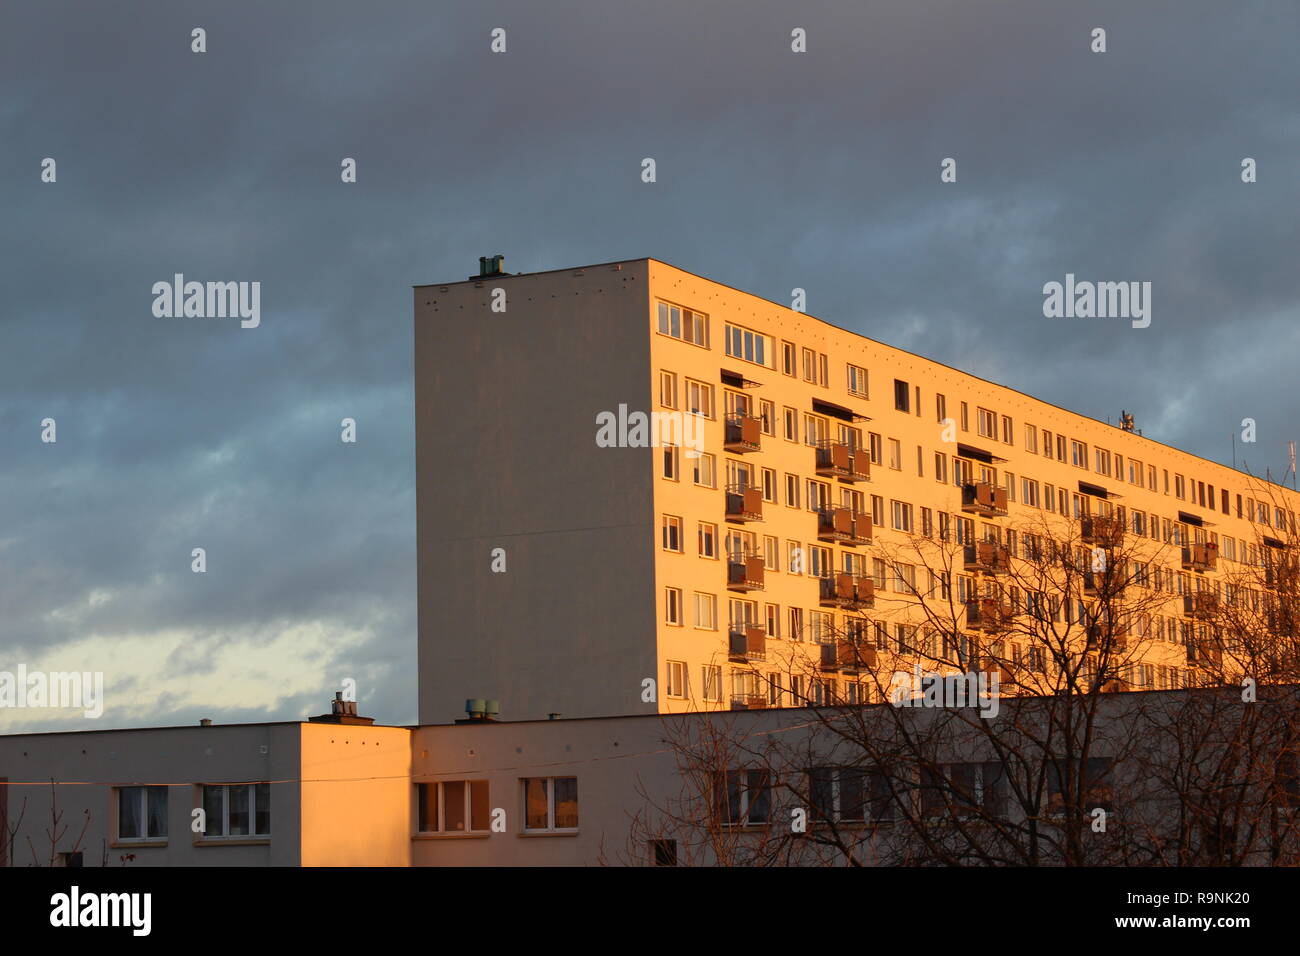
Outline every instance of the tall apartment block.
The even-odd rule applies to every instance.
[[[1143,611],[1111,628],[1127,662],[1114,690],[1181,687],[1219,651],[1199,641],[1197,627],[1220,605],[1233,569],[1267,566],[1268,547],[1293,533],[1297,493],[1145,438],[1128,424],[1108,425],[649,258],[509,276],[494,256],[475,278],[414,288],[417,457],[420,723],[438,723],[459,715],[466,698],[495,698],[508,719],[600,716],[880,700],[880,669],[911,669],[913,658],[950,657],[947,643],[1007,641],[998,653],[1031,673],[1044,669],[1035,649],[1006,637],[1008,620],[1024,612],[1084,621],[1083,601],[1009,592],[998,576],[1055,537],[1081,548],[1084,598],[1105,587],[1105,556],[1125,540],[1124,578],[1143,591]],[[926,601],[958,609],[953,628],[934,628]]]

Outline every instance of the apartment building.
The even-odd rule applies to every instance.
[[[1067,742],[1059,731],[1048,733],[1050,698],[1012,698],[999,718],[988,720],[948,709],[899,709],[887,704],[511,722],[483,717],[427,727],[385,727],[327,717],[297,722],[0,735],[0,867],[795,865],[1072,862],[1105,865],[1216,863],[1294,864],[1300,853],[1300,787],[1295,748],[1295,685],[1267,690],[1258,714],[1248,714],[1231,688],[1097,695]],[[1084,819],[1086,840],[1069,840]]]
[[[421,722],[446,719],[469,692],[506,699],[520,719],[777,706],[880,700],[882,674],[921,660],[978,660],[1019,613],[1084,624],[1097,582],[1079,594],[1024,593],[999,583],[999,574],[1059,539],[1078,547],[1081,567],[1101,548],[1144,595],[1140,609],[1112,627],[1126,664],[1108,689],[1165,689],[1192,684],[1198,667],[1223,658],[1197,631],[1251,573],[1268,574],[1270,545],[1279,548],[1294,533],[1295,492],[1145,438],[1128,424],[1108,425],[649,258],[518,276],[500,272],[500,259],[483,260],[480,277],[414,289],[419,548]],[[1031,689],[1013,670],[1043,671],[1042,651],[1007,640],[998,649],[1003,680]],[[950,628],[933,605],[956,609]]]

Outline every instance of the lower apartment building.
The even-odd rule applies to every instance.
[[[1040,698],[1004,698],[994,716],[975,708],[875,705],[513,722],[484,720],[420,727],[373,726],[362,718],[0,736],[0,862],[9,866],[480,866],[1040,864],[1147,865],[1226,864],[1293,865],[1300,861],[1297,686],[1261,688],[1258,700],[1245,704],[1237,688]]]

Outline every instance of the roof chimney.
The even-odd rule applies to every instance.
[[[208,718],[204,718],[199,721],[200,726],[208,727],[212,725],[212,720]]]
[[[504,255],[499,254],[494,256],[480,257],[479,261],[480,265],[480,270],[479,275],[471,278],[483,278],[504,275],[503,269]]]
[[[356,725],[370,725],[374,722],[373,718],[359,716],[357,712],[357,706],[355,701],[344,700],[342,692],[335,692],[335,698],[331,703],[331,713],[316,716],[309,718],[309,722],[321,722]]]

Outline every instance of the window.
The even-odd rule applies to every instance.
[[[996,440],[998,436],[997,429],[997,417],[995,413],[987,409],[977,407],[976,411],[977,415],[977,429],[979,436],[986,437]]]
[[[1038,454],[1038,435],[1036,426],[1026,423],[1024,427],[1025,450],[1032,454]]]
[[[793,377],[797,377],[796,356],[796,348],[793,342],[782,341],[782,370],[783,374]]]
[[[804,414],[805,434],[805,444],[813,446],[828,439],[829,435],[829,422],[825,418],[809,414]]]
[[[668,660],[666,664],[666,695],[671,698],[683,699],[687,697],[686,679],[687,675],[687,666],[685,662]]]
[[[1088,465],[1087,445],[1081,442],[1073,440],[1070,441],[1071,452],[1071,462],[1074,466],[1086,469]]]
[[[669,587],[665,589],[665,623],[675,626],[680,626],[682,622],[682,593],[679,588]]]
[[[889,467],[893,470],[901,470],[901,443],[895,439],[889,439]]]
[[[714,773],[714,804],[718,822],[728,825],[743,826],[764,824],[768,822],[770,810],[770,791],[767,771],[754,769],[739,769]]]
[[[936,394],[936,410],[937,422],[941,424],[947,419],[946,405],[946,397],[942,394]]]
[[[418,823],[419,833],[441,833],[488,832],[490,828],[489,782],[484,780],[417,783]]]
[[[1099,448],[1094,448],[1095,465],[1094,470],[1099,474],[1106,475],[1110,475],[1110,452]]]
[[[708,349],[708,319],[705,315],[664,302],[658,302],[658,332]]]
[[[703,690],[703,696],[706,701],[717,702],[721,700],[722,684],[722,671],[720,665],[711,665],[707,664],[702,666]]]
[[[804,569],[802,548],[799,542],[791,540],[787,541],[787,569],[790,574],[802,574]]]
[[[796,641],[802,641],[804,638],[804,620],[803,609],[791,607],[789,610],[789,638]]]
[[[869,458],[872,465],[880,465],[883,463],[882,450],[882,439],[880,435],[876,433],[868,433],[868,446]]]
[[[896,379],[894,383],[895,393],[895,404],[896,410],[904,412],[910,412],[911,392],[908,382]]]
[[[677,377],[675,373],[662,371],[660,381],[660,404],[665,407],[675,409],[677,408]]]
[[[848,393],[865,399],[869,397],[868,391],[867,372],[863,368],[851,364],[847,365],[848,385]]]
[[[716,596],[712,594],[694,592],[694,626],[698,628],[712,630],[716,629]]]
[[[808,382],[815,383],[817,379],[817,367],[816,354],[812,349],[804,348],[801,353],[802,359],[802,363],[803,379]]]
[[[696,485],[712,488],[716,486],[716,460],[714,454],[702,454],[694,460],[693,469],[693,478]]]
[[[766,400],[759,400],[759,415],[761,423],[761,430],[763,434],[770,436],[775,436],[775,406],[773,402]]]
[[[1038,482],[1027,478],[1022,478],[1022,500],[1025,505],[1033,507],[1039,507],[1040,503]]]
[[[116,789],[117,809],[117,821],[116,842],[147,841],[157,841],[166,840],[168,836],[168,788],[164,786],[125,787]],[[0,834],[0,839],[6,839],[8,834]]]
[[[551,778],[524,778],[523,783],[525,811],[525,831],[552,831],[575,830],[578,826],[578,797],[576,777],[555,777]]]
[[[1066,448],[1067,438],[1059,433],[1056,437],[1057,451],[1057,459],[1062,462],[1067,461]],[[1083,454],[1084,464],[1080,467],[1086,467],[1086,448]]]
[[[763,468],[760,470],[762,493],[763,501],[773,503],[777,503],[777,482],[776,473],[773,469]]]
[[[896,501],[891,501],[892,515],[892,526],[894,530],[912,532],[912,504]]]
[[[676,481],[680,479],[680,449],[674,445],[664,445],[661,449],[663,473],[663,478]]]
[[[770,351],[767,336],[757,332],[727,323],[725,327],[726,339],[726,355],[766,367],[769,362],[768,356]]]
[[[969,410],[967,402],[960,402],[960,427],[962,431],[969,431]]]
[[[653,839],[648,841],[650,856],[650,862],[652,866],[661,867],[677,866],[678,860],[677,841],[673,839]]]
[[[829,381],[829,364],[827,355],[823,353],[819,353],[819,384],[823,387],[828,387]]]
[[[785,504],[789,507],[798,508],[800,500],[800,480],[798,475],[786,473],[785,478],[786,497]]]
[[[812,818],[816,821],[867,822],[892,822],[894,817],[888,778],[882,773],[854,768],[819,767],[807,771]]]
[[[206,819],[205,838],[251,837],[265,837],[270,835],[271,815],[269,782],[253,784],[202,785],[201,799]]]
[[[763,555],[764,565],[764,569],[768,571],[779,571],[779,548],[778,539],[774,536],[764,536]]]
[[[714,417],[713,404],[713,390],[711,385],[693,380],[686,379],[686,410],[694,414],[710,419]]]
[[[947,483],[947,459],[945,453],[935,452],[935,478],[938,482]]]
[[[679,517],[664,515],[662,523],[662,546],[664,550],[674,552],[682,552],[681,521]]]

